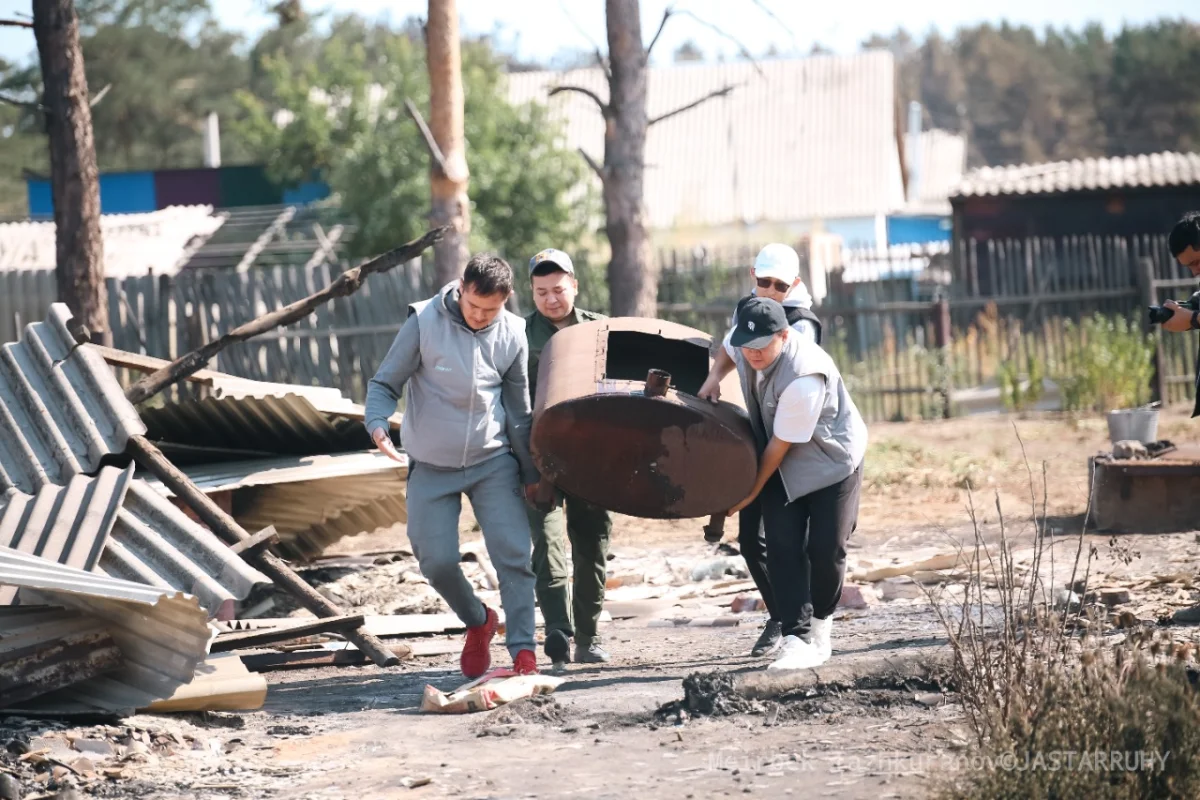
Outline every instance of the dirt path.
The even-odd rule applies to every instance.
[[[694,672],[759,670],[767,661],[746,656],[762,622],[756,614],[741,614],[738,627],[651,627],[649,618],[620,619],[602,630],[615,661],[602,667],[569,667],[555,695],[482,714],[440,717],[416,711],[426,683],[448,691],[462,684],[454,656],[422,657],[385,671],[372,666],[270,673],[266,707],[251,713],[133,717],[114,729],[3,719],[0,734],[11,740],[21,734],[66,758],[80,753],[60,750],[73,737],[138,743],[94,755],[95,768],[119,768],[117,776],[88,783],[87,795],[158,798],[612,797],[695,798],[748,795],[866,798],[919,797],[960,761],[967,739],[960,708],[927,686],[899,684],[804,696],[730,717],[671,717],[658,711],[683,697],[682,681]],[[1057,571],[1052,586],[1065,586],[1087,497],[1086,459],[1106,443],[1103,424],[1037,419],[1012,420],[975,420],[873,426],[860,528],[850,543],[851,572],[952,551],[975,537],[966,509],[971,487],[982,534],[991,543],[999,537],[998,494],[1014,549],[1032,547],[1030,472],[1037,506],[1042,502],[1042,463]],[[1200,571],[1196,534],[1086,538],[1085,551],[1094,547],[1093,584],[1137,586],[1124,609],[1150,624],[1169,618],[1171,610],[1200,602],[1193,580]],[[840,610],[834,624],[834,662],[844,664],[941,645],[945,633],[919,589],[906,578],[874,584],[884,598],[870,609]],[[646,592],[688,590],[690,568],[717,555],[702,540],[700,520],[665,522],[620,518],[615,529],[612,574],[641,573]],[[383,595],[400,581],[415,594],[402,600],[424,611],[444,610],[398,564],[349,574],[337,583],[354,604],[399,608],[395,597]],[[406,543],[402,528],[341,544],[343,553],[393,549]],[[727,613],[703,588],[658,616]],[[1193,426],[1180,414],[1164,418],[1159,437],[1186,440]],[[953,601],[956,578],[951,568],[929,577],[930,588]],[[464,515],[464,538],[473,536],[473,520]],[[497,664],[508,663],[499,645],[492,651]]]

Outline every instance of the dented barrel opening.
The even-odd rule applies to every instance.
[[[540,359],[532,438],[533,456],[543,475],[567,493],[619,513],[648,518],[691,518],[722,512],[742,500],[752,487],[757,469],[757,450],[735,372],[722,383],[722,402],[715,404],[695,397],[710,369],[712,339],[701,332],[675,323],[637,318],[614,318],[572,326],[552,336]]]

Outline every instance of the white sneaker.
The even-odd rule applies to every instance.
[[[825,662],[816,648],[811,644],[798,637],[789,635],[784,638],[780,647],[777,659],[768,666],[767,670],[792,670],[812,668]]]
[[[831,658],[831,636],[832,618],[820,619],[814,617],[811,621],[810,632],[808,639],[809,644],[816,650],[823,663]]]

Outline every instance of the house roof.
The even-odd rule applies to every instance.
[[[1063,193],[1067,192],[1142,187],[1200,185],[1200,153],[1163,152],[1154,154],[1106,158],[1093,158],[1037,164],[1027,164],[981,168],[970,171],[958,186],[954,196],[958,197]]]
[[[712,100],[651,127],[647,139],[644,195],[650,226],[657,229],[871,216],[903,208],[905,201],[896,134],[895,63],[887,51],[870,51],[850,56],[825,56],[760,62],[761,73],[749,62],[650,68],[648,80],[648,112],[651,119],[685,105],[729,84],[736,87],[729,95]],[[602,161],[604,123],[595,101],[577,92],[565,92],[548,99],[548,91],[558,85],[584,86],[606,100],[609,90],[599,68],[561,72],[511,73],[507,95],[512,103],[547,102],[553,116],[565,121],[565,146],[584,149],[598,162]]]
[[[151,271],[158,275],[176,273],[181,266],[190,244],[195,240],[205,240],[221,227],[225,217],[215,213],[210,205],[174,206],[151,212],[124,214],[103,214],[100,219],[104,248],[105,276],[117,278],[146,274]],[[54,270],[56,261],[55,223],[51,221],[23,221],[0,224],[0,269],[33,270]]]

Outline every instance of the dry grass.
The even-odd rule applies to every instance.
[[[1048,487],[1046,466],[1036,476],[1026,462],[1032,550],[1008,526],[998,494],[994,506],[1001,528],[998,542],[988,543],[982,535],[972,492],[968,496],[975,538],[961,554],[968,574],[967,590],[953,606],[944,606],[937,597],[929,595],[952,643],[954,680],[975,740],[970,767],[951,778],[939,793],[946,798],[1162,798],[1200,798],[1200,697],[1188,682],[1193,649],[1162,641],[1160,635],[1136,632],[1113,644],[1101,636],[1107,622],[1106,609],[1055,597],[1056,587],[1078,585],[1078,597],[1086,598],[1094,550],[1087,547],[1081,530],[1071,563],[1055,564],[1045,531]],[[1108,753],[1140,753],[1135,770],[1124,756],[1118,764]]]

